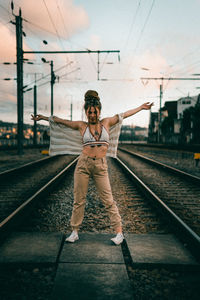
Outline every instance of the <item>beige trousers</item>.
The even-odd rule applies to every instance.
[[[73,229],[78,229],[81,224],[83,220],[86,201],[86,197],[88,188],[89,177],[92,177],[100,197],[109,215],[111,226],[116,229],[122,226],[121,219],[116,203],[113,199],[111,188],[108,175],[108,169],[106,160],[105,156],[104,158],[94,159],[82,153],[79,158],[75,169],[74,178],[74,202],[71,220],[71,225]]]

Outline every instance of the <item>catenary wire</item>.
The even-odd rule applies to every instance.
[[[149,19],[155,3],[155,0],[153,0],[147,16],[145,20],[144,24],[142,28],[138,39],[136,43],[136,45],[134,49],[132,57],[133,56],[134,56],[136,51],[139,46],[139,44],[143,35],[144,31]],[[127,72],[133,64],[133,62],[132,62],[125,71],[124,73],[126,73],[127,73]],[[124,78],[125,78],[125,74],[124,74]]]
[[[50,12],[47,5],[46,4],[45,0],[43,0],[43,2],[47,11],[49,18],[54,28],[58,38],[63,49],[64,49],[64,47],[61,39],[57,29],[54,22],[52,17],[51,16]]]
[[[124,48],[125,50],[127,46],[130,39],[131,34],[136,21],[137,16],[141,5],[141,1],[143,0],[139,0],[136,11],[133,17],[131,25],[126,41],[124,45],[123,50],[124,52]]]

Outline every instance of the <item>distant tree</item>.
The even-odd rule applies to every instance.
[[[194,143],[200,143],[200,102],[197,102],[197,103],[194,109],[194,113],[192,117],[193,117],[193,135]]]
[[[200,125],[200,104],[198,101],[197,104],[196,103],[195,107],[191,107],[185,110],[184,110],[183,114],[182,125],[182,135],[187,136],[185,135],[192,134],[192,143],[200,143],[200,129],[199,131]]]
[[[182,127],[182,131],[185,133],[191,133],[191,126],[192,128],[191,124],[192,126],[191,120],[192,122],[192,117],[194,109],[194,107],[189,107],[189,108],[184,110],[183,112]]]
[[[172,133],[173,133],[174,125],[174,121],[173,117],[169,116],[170,117],[167,117],[162,121],[161,126],[161,130],[162,134],[167,135],[168,135]]]

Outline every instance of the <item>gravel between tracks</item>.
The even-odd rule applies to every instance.
[[[153,159],[162,163],[168,164],[170,166],[177,168],[186,172],[197,176],[200,177],[200,161],[197,167],[194,158],[194,153],[185,151],[164,149],[149,147],[145,147],[128,144],[124,145],[122,143],[119,147],[138,153]]]
[[[194,273],[171,271],[163,268],[161,269],[145,270],[133,269],[128,265],[130,278],[134,293],[134,299],[138,300],[155,299],[175,299],[173,300],[199,299],[200,290],[199,277]],[[5,300],[10,299],[16,300],[21,299],[27,300],[38,299],[44,300],[48,299],[53,285],[55,273],[55,268],[40,268],[37,266],[20,266],[20,267],[8,269],[6,275],[0,271],[0,284],[3,288],[0,292],[0,298]],[[38,210],[33,216],[26,230],[59,231],[66,232],[70,230],[69,222],[71,214],[73,199],[73,182],[70,183],[70,178],[68,177],[66,184],[63,188],[53,194],[49,197],[47,206],[43,205]],[[123,219],[125,232],[143,233],[150,232],[156,232],[157,228],[147,228],[145,222],[141,222],[141,219],[134,218],[135,208],[128,208],[130,214],[127,213],[126,201],[129,196],[128,192],[125,187],[125,179],[124,182],[124,188],[122,187],[123,183],[122,175],[119,180],[116,175],[116,170],[111,161],[109,161],[111,185],[114,185],[114,181],[120,180],[120,188],[112,190],[114,197],[118,204],[119,210]],[[82,226],[81,231],[98,232],[110,232],[109,220],[92,184],[90,182],[87,199],[87,202],[84,221]],[[67,202],[60,201],[65,198],[69,198]],[[38,222],[38,216],[40,216],[40,222]],[[162,225],[159,231],[162,232]],[[69,176],[73,177],[73,172]]]
[[[149,203],[144,201],[143,200],[139,192],[121,171],[112,159],[108,159],[109,172],[113,195],[114,198],[117,203],[119,211],[123,221],[124,233],[153,233],[157,232],[162,233],[166,232],[161,222]],[[44,202],[44,199],[36,211],[34,212],[26,225],[28,230],[35,231],[59,231],[66,233],[71,230],[70,221],[73,203],[73,171],[71,171],[61,184]],[[81,232],[93,232],[110,233],[114,231],[110,227],[110,222],[104,207],[102,204],[92,180],[90,178],[85,211],[85,216],[81,228]]]

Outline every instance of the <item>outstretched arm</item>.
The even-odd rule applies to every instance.
[[[72,121],[59,118],[54,116],[53,119],[55,123],[62,124],[70,128],[77,130],[81,130],[83,126],[84,122],[80,121]],[[31,119],[36,121],[43,120],[48,121],[49,119],[49,118],[45,116],[38,114],[40,115],[33,116],[35,115],[31,115],[32,117]]]
[[[72,129],[79,130],[81,130],[83,126],[84,122],[82,121],[74,121],[63,119],[57,117],[53,117],[54,122],[57,123],[62,124]]]
[[[37,121],[42,120],[48,121],[49,119],[49,118],[40,114],[35,115],[35,117],[32,113],[31,116],[31,120]]]
[[[124,111],[123,117],[124,119],[133,115],[142,110],[149,110],[153,104],[154,103],[147,102],[138,107],[127,111],[125,113]],[[118,123],[119,120],[118,115],[115,115],[115,116],[107,118],[106,117],[103,121],[109,128],[113,126]]]
[[[147,102],[138,107],[134,109],[129,110],[124,113],[124,119],[133,115],[142,110],[149,110],[153,104],[154,103]]]

